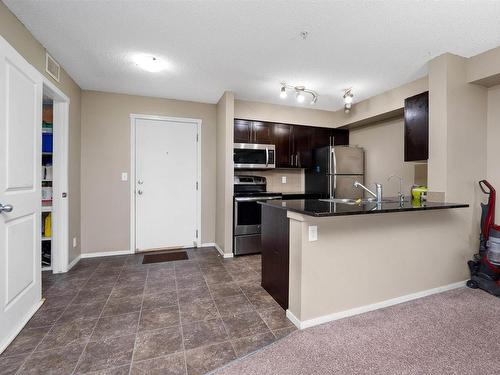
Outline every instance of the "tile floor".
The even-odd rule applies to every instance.
[[[102,375],[141,374],[203,374],[266,345],[286,335],[295,329],[281,308],[260,285],[260,255],[224,259],[212,248],[188,250],[189,260],[142,265],[142,256],[136,255],[81,260],[68,274],[55,275],[44,272],[43,283],[45,303],[15,340],[0,357],[0,375],[13,374],[98,374]]]

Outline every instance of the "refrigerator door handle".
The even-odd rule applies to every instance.
[[[331,147],[329,169],[329,174],[336,174],[337,172],[336,159],[335,148],[333,147]]]

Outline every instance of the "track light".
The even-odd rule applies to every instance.
[[[280,98],[285,99],[287,96],[286,87],[284,86],[281,87]]]
[[[305,99],[305,98],[302,92],[301,91],[297,91],[296,95],[296,99],[298,103],[303,103]]]
[[[281,85],[280,94],[280,98],[285,99],[287,96],[287,90],[291,90],[295,91],[297,103],[301,103],[305,102],[305,95],[306,93],[312,96],[310,103],[312,105],[316,104],[316,103],[318,99],[318,95],[315,91],[308,89],[304,86],[294,86],[288,85],[284,82],[282,82]]]
[[[353,93],[352,88],[348,88],[350,89],[345,90],[343,97],[344,101],[344,112],[346,113],[350,113],[352,106],[354,94]]]

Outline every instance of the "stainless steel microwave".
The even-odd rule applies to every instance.
[[[234,143],[234,169],[270,169],[275,168],[275,145],[262,144]]]

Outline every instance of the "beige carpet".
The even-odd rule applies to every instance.
[[[382,375],[447,374],[472,375],[500,374],[500,299],[481,291],[463,288],[330,323],[294,333],[270,346],[215,371],[216,375],[241,374],[255,375],[272,374],[378,374]]]

